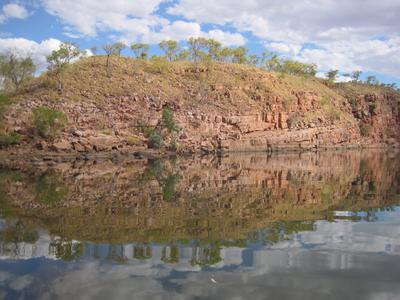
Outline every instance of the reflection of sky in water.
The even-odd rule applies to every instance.
[[[105,244],[99,245],[84,243],[82,257],[68,262],[56,259],[51,244],[55,237],[50,237],[47,232],[41,230],[39,240],[33,244],[19,243],[17,252],[9,252],[11,245],[1,245],[0,277],[1,295],[11,297],[34,298],[39,295],[44,299],[94,298],[99,299],[161,299],[180,298],[184,299],[202,297],[220,299],[248,299],[281,298],[312,299],[309,297],[336,299],[341,297],[359,299],[400,299],[400,286],[396,285],[400,276],[400,211],[397,207],[394,211],[382,211],[377,213],[378,218],[376,222],[355,222],[350,220],[316,221],[314,231],[301,232],[291,235],[289,239],[265,246],[259,243],[253,243],[244,248],[226,247],[220,251],[221,261],[213,265],[202,267],[192,264],[193,256],[196,251],[192,245],[178,245],[179,259],[174,263],[165,263],[165,257],[172,254],[170,247],[160,244],[151,244],[151,258],[139,260],[134,258],[135,252],[134,244],[114,245],[114,255],[128,258],[122,263],[116,263],[106,259],[110,256],[110,245]]]

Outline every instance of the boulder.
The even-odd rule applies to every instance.
[[[88,140],[89,142],[92,146],[95,151],[107,151],[112,149],[113,147],[117,142],[117,140],[111,136],[105,135],[101,135],[94,137],[90,137]]]
[[[62,140],[57,142],[56,142],[51,145],[51,150],[59,152],[63,152],[68,151],[72,149],[72,146],[70,142],[66,140]]]

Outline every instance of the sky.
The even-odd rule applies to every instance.
[[[0,0],[0,54],[11,50],[23,55],[30,55],[41,69],[46,67],[46,56],[59,47],[60,41],[70,41],[78,43],[83,50],[96,46],[100,49],[104,43],[123,41],[128,44],[135,42],[142,42],[154,45],[151,49],[152,53],[158,54],[160,49],[155,45],[162,40],[171,39],[182,41],[199,36],[214,38],[229,46],[246,46],[251,53],[260,54],[265,50],[276,52],[281,56],[295,59],[304,62],[317,64],[321,75],[330,69],[337,69],[344,73],[360,70],[364,72],[363,78],[370,75],[376,75],[381,82],[400,84],[400,0],[306,0],[221,0],[215,1],[195,0],[27,0]],[[129,50],[125,50],[124,55],[132,55]]]

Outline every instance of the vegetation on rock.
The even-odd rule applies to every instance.
[[[61,130],[66,126],[67,118],[64,113],[58,110],[47,107],[41,107],[33,109],[35,131],[44,138],[49,139],[54,139]]]

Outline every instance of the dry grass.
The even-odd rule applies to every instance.
[[[173,102],[182,107],[201,107],[204,111],[217,109],[241,112],[254,109],[263,110],[269,110],[273,107],[280,107],[284,110],[295,113],[297,100],[296,95],[299,91],[311,93],[321,101],[321,105],[305,115],[305,119],[313,119],[318,115],[323,115],[330,119],[348,119],[352,118],[348,103],[353,94],[370,93],[382,90],[387,93],[389,88],[374,87],[357,84],[338,84],[328,88],[324,80],[313,77],[305,77],[279,74],[267,72],[251,66],[245,65],[212,62],[195,64],[190,62],[167,62],[159,60],[141,60],[125,57],[112,57],[111,62],[112,77],[108,77],[106,70],[106,58],[101,56],[87,58],[71,65],[65,74],[64,89],[60,94],[54,87],[54,80],[46,73],[30,82],[25,88],[25,92],[17,96],[16,99],[38,99],[46,101],[65,101],[80,102],[89,101],[99,103],[104,103],[135,99],[152,99],[156,102],[161,99],[165,101]],[[329,99],[329,105],[324,105],[324,99]]]

